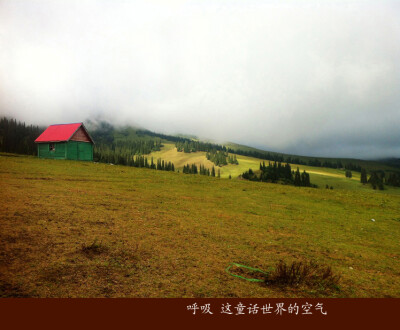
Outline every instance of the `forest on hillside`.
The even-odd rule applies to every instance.
[[[151,160],[142,157],[162,148],[164,142],[174,142],[179,152],[189,152],[204,151],[208,160],[212,161],[217,166],[223,166],[229,164],[239,164],[236,155],[247,156],[278,163],[285,163],[342,169],[349,171],[356,171],[361,173],[361,183],[370,185],[375,189],[382,189],[384,185],[400,187],[400,172],[395,168],[391,170],[373,169],[367,170],[355,161],[344,161],[332,159],[326,160],[315,158],[306,160],[300,157],[273,153],[267,151],[235,149],[214,143],[197,141],[188,138],[155,133],[147,130],[128,127],[115,127],[107,122],[103,121],[94,124],[88,120],[89,133],[95,142],[94,149],[94,161],[123,165],[153,168]],[[46,128],[20,122],[15,119],[3,117],[0,121],[0,152],[34,155],[38,153],[34,141]],[[156,169],[172,170],[174,164],[166,162],[162,167],[162,159],[160,166],[155,165]],[[199,169],[202,174],[207,172]],[[255,178],[250,172],[249,177]],[[188,173],[193,171],[184,169]]]
[[[36,145],[34,141],[42,132],[45,129],[42,127],[31,125],[26,125],[25,122],[20,122],[15,119],[4,117],[0,119],[0,151],[4,152],[31,155],[37,155],[37,149]]]
[[[304,170],[301,174],[298,167],[296,171],[292,171],[290,164],[282,164],[281,162],[277,162],[271,163],[270,161],[267,166],[264,161],[263,163],[260,163],[260,168],[257,172],[250,169],[242,174],[241,178],[252,181],[288,184],[296,186],[312,187],[316,187],[316,185],[311,184],[309,174]]]

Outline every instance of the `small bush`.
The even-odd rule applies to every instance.
[[[266,284],[284,286],[290,286],[294,287],[304,285],[311,287],[333,288],[337,289],[340,278],[340,275],[335,275],[330,266],[322,266],[314,262],[309,262],[295,261],[290,264],[280,261],[273,272],[266,279]]]

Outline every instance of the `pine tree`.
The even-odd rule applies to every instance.
[[[362,184],[366,184],[368,182],[367,175],[365,168],[362,168],[361,171],[361,176],[360,181]]]
[[[301,186],[301,178],[299,169],[297,166],[297,171],[295,172],[294,185],[297,186]]]
[[[384,189],[383,182],[383,176],[379,176],[377,172],[372,172],[370,177],[368,181],[372,186],[372,187],[374,190],[378,187],[381,191],[382,190]]]

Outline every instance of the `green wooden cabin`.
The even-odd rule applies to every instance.
[[[93,161],[93,148],[94,142],[87,131],[83,123],[78,123],[74,124],[66,124],[52,125],[47,128],[35,141],[37,144],[38,157],[40,158],[63,159]]]

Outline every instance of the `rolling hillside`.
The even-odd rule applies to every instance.
[[[208,141],[200,141],[191,135],[169,135],[156,133],[145,129],[130,126],[116,127],[105,121],[99,121],[93,122],[87,119],[87,127],[95,142],[94,155],[95,160],[108,163],[127,164],[134,155],[147,155],[152,152],[160,151],[160,145],[165,145],[164,151],[171,150],[171,144],[196,141],[203,144],[207,144],[206,149],[216,149],[224,147],[232,152],[251,159],[276,160],[296,164],[332,168],[342,168],[346,167],[360,171],[360,167],[365,168],[368,172],[375,171],[395,172],[400,173],[399,160],[394,158],[380,161],[370,161],[355,159],[331,158],[312,157],[293,155],[267,151],[243,145],[228,142],[223,145]],[[3,117],[0,121],[0,152],[6,152],[36,155],[36,146],[33,141],[44,129],[36,126],[27,126],[21,122]],[[176,158],[178,167],[182,166],[187,156],[167,154],[167,158]],[[242,158],[242,164],[246,163],[248,158]],[[229,171],[237,175],[232,167]],[[157,156],[163,156],[162,152]]]
[[[370,189],[315,189],[210,177],[102,164],[71,161],[44,160],[33,157],[0,154],[0,196],[2,203],[0,210],[0,295],[6,297],[307,297],[400,297],[399,272],[400,196]],[[225,269],[233,262],[271,272],[281,259],[288,263],[298,260],[330,266],[334,274],[342,276],[337,286],[329,287],[322,282],[315,286],[299,285],[268,285],[246,281],[228,274]],[[340,180],[332,172],[329,180]]]
[[[379,160],[366,160],[351,158],[339,158],[315,157],[300,155],[295,155],[276,152],[267,151],[260,149],[252,147],[234,143],[229,142],[225,144],[229,148],[235,151],[240,150],[247,152],[261,154],[269,154],[273,156],[283,157],[285,159],[289,158],[287,157],[298,159],[302,162],[308,164],[311,160],[311,162],[316,160],[322,163],[327,162],[335,163],[340,162],[344,165],[350,163],[364,168],[370,171],[400,171],[399,166],[399,160],[394,158],[393,159]]]
[[[318,185],[318,188],[325,189],[326,185],[331,186],[335,189],[361,190],[362,191],[371,189],[371,185],[362,185],[360,182],[360,173],[353,172],[353,178],[345,178],[345,170],[317,167],[302,165],[291,164],[293,170],[299,167],[300,171],[306,170],[310,175],[311,183]],[[178,152],[174,145],[175,144],[165,143],[161,150],[150,154],[149,157],[160,158],[173,162],[176,168],[181,170],[184,165],[194,163],[199,166],[200,164],[210,168],[214,165],[212,162],[207,160],[205,152],[200,152],[190,153]],[[230,164],[220,168],[221,178],[228,178],[230,174],[232,178],[236,178],[241,174],[249,169],[255,170],[259,169],[259,165],[262,160],[256,158],[238,155],[237,157],[239,164],[235,165]],[[400,194],[400,189],[387,186],[385,186],[386,192],[392,194]]]

